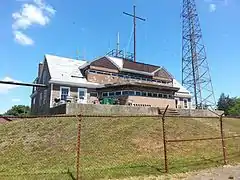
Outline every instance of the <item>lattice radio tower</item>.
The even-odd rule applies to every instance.
[[[195,0],[183,0],[183,4],[182,19],[183,21],[182,28],[182,82],[183,86],[187,88],[191,92],[193,96],[192,100],[194,108],[201,109],[212,107],[211,108],[215,107],[216,103],[210,74],[204,45],[202,39],[202,34],[198,15],[197,13]]]

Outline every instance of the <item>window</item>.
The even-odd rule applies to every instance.
[[[150,92],[148,92],[148,96],[151,97],[154,95]]]
[[[168,95],[168,98],[171,99],[172,99],[173,96],[172,95]]]
[[[98,73],[94,70],[89,70],[89,73],[97,74]]]
[[[109,96],[114,96],[114,92],[109,92]]]
[[[92,97],[97,97],[98,95],[98,93],[96,92],[91,92],[90,95]]]
[[[186,99],[184,99],[184,108],[188,108],[188,100]]]
[[[127,91],[123,91],[122,94],[124,95],[128,95],[130,93]]]
[[[129,95],[134,95],[134,91],[129,91]]]
[[[78,93],[79,91],[79,97],[84,97],[85,95],[85,90],[79,89]]]
[[[85,103],[83,104],[87,103],[87,89],[83,88],[78,88],[78,103]]]
[[[108,95],[108,92],[103,92],[102,96],[105,97],[109,96]]]
[[[115,92],[116,97],[117,96],[120,96],[122,94],[121,91],[119,91]]]
[[[164,97],[163,96],[163,94],[159,93],[158,96],[160,98]]]
[[[61,100],[65,100],[66,102],[67,97],[70,96],[70,88],[68,87],[60,87],[60,94]]]
[[[136,96],[141,96],[141,92],[137,91],[136,92]]]
[[[146,92],[142,92],[142,96],[147,96],[147,93]]]
[[[158,96],[157,93],[153,93],[153,97],[157,97]]]
[[[167,98],[167,94],[164,94],[163,97],[166,98]]]

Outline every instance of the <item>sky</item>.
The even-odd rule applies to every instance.
[[[182,39],[181,18],[182,0],[70,0],[1,0],[0,5],[0,20],[1,24],[0,33],[0,80],[13,80],[23,82],[33,82],[37,75],[37,71],[38,63],[42,61],[45,54],[50,54],[73,58],[77,57],[78,50],[80,58],[83,57],[90,61],[97,57],[104,55],[107,51],[116,47],[117,32],[120,32],[120,47],[129,51],[133,50],[131,38],[132,30],[132,20],[130,17],[123,15],[123,11],[131,13],[133,3],[137,5],[136,14],[148,20],[145,22],[137,21],[137,61],[164,66],[177,80],[181,81],[181,45]],[[223,92],[232,96],[239,96],[240,83],[239,79],[240,55],[239,46],[240,48],[240,10],[240,0],[196,0],[203,36],[203,40],[206,47],[207,58],[209,65],[216,99]],[[31,88],[7,85],[0,85],[0,113],[4,112],[12,106],[19,104],[30,105],[30,100]]]

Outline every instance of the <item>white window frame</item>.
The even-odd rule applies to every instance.
[[[71,94],[70,89],[70,87],[62,86],[60,86],[60,93],[59,96],[61,101],[62,99],[61,100],[62,93],[62,89],[68,89],[68,96],[72,95]]]
[[[80,91],[84,91],[84,99],[81,103],[87,103],[87,89],[85,88],[78,88],[78,101],[80,102],[80,98],[79,93]]]

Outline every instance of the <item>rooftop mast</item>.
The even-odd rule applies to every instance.
[[[143,20],[141,21],[146,21],[146,19],[136,16],[136,7],[134,4],[133,9],[133,14],[131,14],[124,12],[122,12],[126,15],[133,17],[134,32],[134,62],[136,62],[136,19]]]

